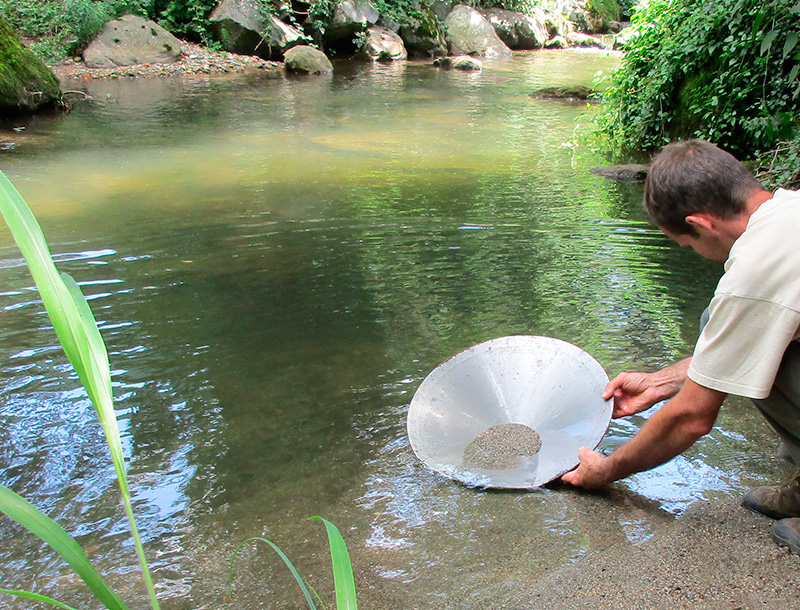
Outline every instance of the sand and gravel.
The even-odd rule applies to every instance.
[[[581,556],[533,582],[523,584],[496,608],[554,608],[560,610],[590,609],[595,610],[754,610],[758,609],[793,610],[800,608],[800,557],[774,544],[770,536],[771,520],[743,509],[735,499],[697,501],[675,520],[661,523],[652,537],[638,544],[590,548]],[[597,494],[586,494],[585,502],[594,504],[596,510],[613,512],[624,507],[615,505],[613,490]],[[607,495],[611,501],[597,504],[591,496]]]
[[[241,55],[220,51],[212,51],[199,45],[183,41],[181,45],[181,58],[179,62],[156,64],[141,64],[111,68],[89,68],[81,60],[70,60],[50,67],[59,79],[136,78],[200,74],[221,74],[248,71],[279,72],[283,71],[283,63],[265,60],[255,56]]]

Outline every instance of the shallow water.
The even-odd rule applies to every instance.
[[[237,544],[247,536],[265,535],[281,545],[329,602],[329,568],[322,526],[305,518],[319,514],[338,524],[350,546],[363,607],[476,608],[501,602],[519,582],[535,579],[597,546],[640,543],[697,499],[738,493],[752,481],[782,472],[770,459],[776,442],[745,401],[729,401],[714,431],[685,455],[656,470],[632,477],[599,497],[559,487],[530,494],[471,490],[426,470],[411,452],[404,427],[409,401],[423,377],[450,355],[484,340],[511,334],[540,334],[564,339],[587,350],[613,375],[623,370],[659,367],[690,353],[700,316],[721,269],[673,245],[647,222],[640,208],[641,187],[617,185],[587,172],[603,159],[570,145],[585,107],[530,99],[534,87],[591,81],[618,60],[599,53],[543,52],[488,63],[481,74],[443,73],[424,63],[366,66],[339,65],[333,78],[294,79],[256,75],[67,83],[91,96],[67,115],[4,126],[0,166],[26,198],[42,224],[60,270],[73,274],[89,299],[110,352],[116,401],[138,515],[164,608],[304,607],[290,576],[265,547],[240,555],[233,599],[225,591],[228,563]],[[133,609],[146,607],[110,464],[93,411],[59,348],[18,252],[5,229],[0,234],[0,482],[23,494],[74,533]],[[0,523],[0,586],[35,589],[79,605],[87,596],[58,558],[5,520]],[[609,450],[634,434],[642,418],[613,423],[601,447]]]

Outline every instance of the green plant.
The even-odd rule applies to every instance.
[[[756,176],[766,188],[773,190],[777,188],[783,188],[796,189],[800,188],[800,135],[791,140],[778,143],[774,149],[761,154],[757,158]]]
[[[312,517],[311,520],[321,520],[326,527],[329,543],[333,571],[337,610],[357,610],[357,603],[356,592],[352,568],[346,544],[338,529],[335,525],[321,517]],[[232,588],[235,558],[244,545],[250,542],[261,542],[266,544],[274,550],[289,569],[301,589],[306,600],[311,610],[317,610],[314,596],[322,605],[322,601],[316,591],[308,587],[288,557],[274,542],[262,537],[251,537],[239,544],[232,557],[229,575],[229,589]]]
[[[790,138],[798,123],[798,108],[800,60],[800,4],[795,0],[652,0],[647,6],[633,17],[636,34],[628,44],[623,62],[604,98],[604,112],[599,121],[600,129],[617,149],[628,150],[651,150],[677,138],[704,137],[746,156],[771,148],[778,142]]]
[[[143,575],[154,610],[159,608],[135,519],[128,487],[122,446],[114,410],[108,355],[90,307],[73,278],[57,271],[42,231],[32,212],[16,189],[4,174],[0,171],[0,211],[25,259],[62,347],[93,404],[105,433],[121,492],[123,505],[131,530]],[[0,495],[0,509],[46,541],[63,557],[72,557],[75,562],[68,560],[107,608],[124,608],[124,604],[96,579],[80,556],[82,552],[77,543],[47,517],[5,487]],[[32,596],[37,594],[4,590],[16,595]]]

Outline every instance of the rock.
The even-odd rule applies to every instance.
[[[52,71],[32,52],[24,46],[9,24],[0,15],[0,115],[21,112],[31,112],[43,107],[61,104],[62,95],[58,81]]]
[[[449,57],[443,57],[436,59],[433,63],[434,66],[447,70],[476,71],[482,71],[482,63],[477,59],[468,55],[461,55],[463,56]]]
[[[304,74],[325,74],[333,72],[333,67],[327,56],[322,52],[312,47],[305,45],[299,45],[291,48],[286,51],[284,58],[285,71]]]
[[[378,61],[389,61],[406,59],[408,55],[404,45],[403,41],[399,35],[383,27],[377,26],[373,26],[368,28],[364,43],[359,53],[366,58]]]
[[[325,31],[326,42],[332,42],[353,37],[356,33],[365,31],[370,26],[376,24],[379,18],[379,12],[369,0],[339,0],[334,10],[330,21],[327,25]]]
[[[210,15],[209,19],[223,47],[227,51],[239,54],[260,56],[265,59],[280,59],[288,48],[307,41],[305,35],[297,29],[273,16],[265,20],[259,7],[254,0],[222,0]]]
[[[414,56],[435,57],[446,55],[448,50],[447,43],[442,27],[442,23],[434,12],[433,8],[421,7],[417,12],[407,14],[407,23],[401,27],[399,33],[409,54]]]
[[[591,35],[577,32],[571,32],[566,35],[565,38],[569,46],[576,47],[606,48],[606,44],[600,39]]]
[[[498,36],[510,49],[520,50],[541,49],[549,37],[545,13],[539,9],[533,9],[533,14],[525,14],[497,8],[480,11],[494,28]]]
[[[548,49],[565,49],[569,47],[569,45],[567,41],[564,37],[559,35],[554,37],[547,42],[544,46]]]
[[[489,21],[478,11],[466,5],[457,5],[450,13],[445,21],[446,38],[452,55],[472,55],[490,58],[510,57],[511,51],[507,45],[499,38]]]
[[[613,166],[592,168],[590,172],[608,179],[620,182],[641,182],[645,180],[649,170],[649,166],[641,164],[625,164]]]
[[[536,90],[529,95],[535,99],[544,99],[568,101],[570,102],[577,101],[585,101],[593,99],[595,95],[591,88],[581,85],[575,85],[573,86],[551,87],[540,88]]]
[[[117,20],[109,21],[98,36],[92,41],[83,53],[84,63],[91,68],[109,68],[147,63],[171,63],[180,60],[180,41],[156,23],[134,15],[126,15]]]

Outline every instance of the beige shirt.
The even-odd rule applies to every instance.
[[[690,379],[707,388],[756,399],[765,398],[770,392],[785,350],[791,341],[800,339],[800,192],[779,189],[771,199],[765,202],[751,215],[746,230],[734,243],[709,308],[709,320],[697,342],[688,374]]]

